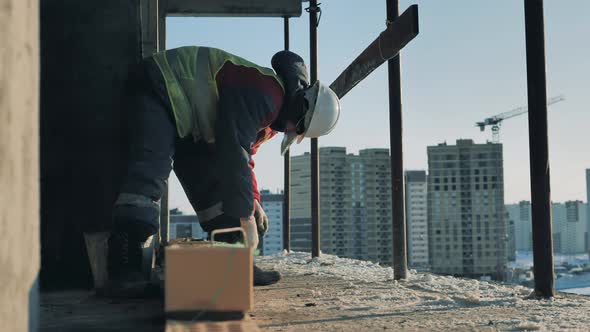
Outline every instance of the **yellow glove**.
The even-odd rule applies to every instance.
[[[254,202],[255,208],[254,215],[256,222],[258,230],[258,232],[264,235],[268,232],[269,228],[269,221],[267,216],[260,204],[256,199]]]

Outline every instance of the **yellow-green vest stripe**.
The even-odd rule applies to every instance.
[[[219,49],[194,46],[188,46],[157,53],[153,57],[160,69],[164,78],[175,119],[179,136],[183,137],[192,134],[196,140],[203,140],[212,144],[215,140],[214,128],[217,116],[218,92],[215,77],[224,64],[229,61],[236,65],[257,69],[260,73],[272,77],[284,88],[280,79],[272,69],[259,66],[240,57],[231,54]]]

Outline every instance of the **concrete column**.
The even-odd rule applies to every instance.
[[[0,329],[4,331],[19,331],[34,330],[37,323],[38,299],[36,282],[39,268],[39,170],[38,83],[39,79],[38,0],[0,0],[0,93]]]
[[[97,1],[58,0],[42,0],[41,5],[41,169],[41,200],[42,256],[41,285],[43,289],[57,288],[92,287],[92,279],[83,234],[109,231],[111,224],[112,207],[126,173],[128,115],[124,97],[130,94],[127,83],[130,68],[141,60],[140,0],[105,0]]]

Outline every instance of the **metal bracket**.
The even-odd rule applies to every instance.
[[[322,4],[320,3],[319,2],[316,6],[312,6],[305,8],[305,11],[309,13],[314,12],[319,13],[318,18],[316,23],[316,27],[318,27],[321,19],[322,13],[321,7],[318,7]]]

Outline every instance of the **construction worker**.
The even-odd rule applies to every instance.
[[[113,231],[109,240],[109,291],[119,294],[131,294],[142,290],[149,283],[141,272],[142,243],[159,229],[159,201],[162,196],[170,171],[174,170],[205,231],[240,226],[245,228],[251,244],[258,243],[258,231],[262,234],[268,231],[268,219],[261,206],[252,157],[262,143],[270,139],[278,132],[284,132],[280,153],[285,153],[293,141],[301,142],[304,137],[317,137],[327,134],[334,128],[340,113],[339,100],[333,91],[318,81],[310,86],[306,67],[302,58],[293,52],[281,51],[274,55],[271,61],[273,69],[263,67],[219,49],[193,46],[174,49],[158,53],[144,60],[141,69],[132,82],[129,128],[130,132],[130,156],[127,175],[113,209]],[[272,284],[281,278],[277,271],[263,271],[255,266],[254,285]],[[231,234],[222,235],[218,240],[232,242],[238,239]]]

